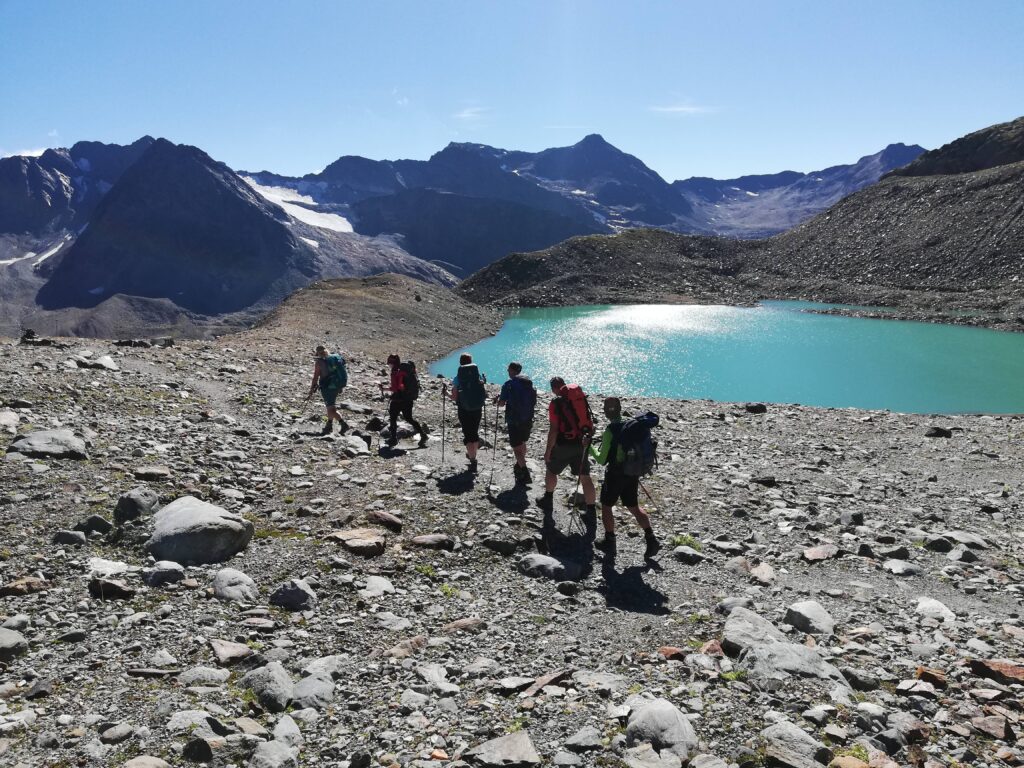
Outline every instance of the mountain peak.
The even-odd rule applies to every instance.
[[[926,152],[904,168],[894,171],[894,175],[911,176],[945,175],[966,173],[1024,161],[1024,116],[1012,121],[991,126],[959,138],[937,149]]]
[[[618,152],[620,151],[606,140],[603,136],[597,133],[593,133],[585,136],[574,146],[580,148],[607,148],[612,149]]]

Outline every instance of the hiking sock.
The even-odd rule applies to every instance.
[[[644,554],[644,559],[651,559],[659,552],[662,546],[655,536],[653,530],[647,527],[644,531],[646,546]]]
[[[542,497],[538,497],[536,501],[539,508],[547,514],[551,514],[553,511],[553,492],[545,492]]]
[[[475,459],[469,459],[468,464],[469,471],[474,474],[478,472],[478,461]]]
[[[592,540],[596,537],[597,521],[595,505],[589,504],[582,516],[587,539]]]

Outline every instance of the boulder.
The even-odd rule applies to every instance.
[[[385,538],[381,532],[371,528],[359,528],[331,533],[326,538],[339,542],[350,552],[365,557],[372,557],[380,555],[385,551]]]
[[[523,555],[518,562],[518,569],[525,575],[536,577],[546,577],[556,581],[566,581],[578,579],[582,570],[578,564],[570,562],[564,562],[552,557],[537,553]]]
[[[126,494],[120,497],[114,509],[113,515],[115,524],[122,525],[131,520],[139,519],[152,513],[156,508],[159,502],[159,498],[156,492],[146,487],[141,486],[131,490]]]
[[[283,712],[292,701],[294,693],[294,684],[288,673],[279,662],[273,662],[249,672],[240,679],[239,683],[243,688],[247,688],[253,691],[261,705],[270,712]]]
[[[815,678],[836,682],[846,688],[848,684],[840,671],[825,660],[814,648],[787,642],[766,642],[749,647],[740,657],[738,667],[747,671],[750,678],[756,681],[781,683],[793,676]],[[779,687],[775,685],[767,687]]]
[[[823,744],[819,742],[797,726],[787,721],[780,721],[764,729],[760,734],[765,746],[765,754],[772,765],[787,766],[791,768],[818,768],[832,759],[832,752]]]
[[[644,743],[649,743],[660,753],[667,752],[685,760],[697,749],[698,741],[696,734],[690,722],[677,707],[664,698],[657,698],[635,709],[629,717],[626,730],[626,737],[628,746],[637,746]]]
[[[39,458],[70,459],[88,459],[85,441],[81,438],[76,436],[71,429],[54,429],[34,431],[15,439],[8,448],[8,452],[15,452],[27,456]]]
[[[10,629],[0,628],[0,662],[10,662],[17,656],[27,651],[28,647],[27,639],[18,632]]]
[[[184,564],[203,564],[223,562],[246,548],[255,530],[253,524],[240,516],[191,496],[184,496],[165,506],[156,513],[154,531],[146,546],[149,552],[158,559],[169,560]]]
[[[270,603],[290,611],[305,611],[315,609],[317,602],[317,595],[304,579],[292,579],[278,587],[270,597]]]
[[[724,651],[731,656],[737,656],[744,650],[758,644],[769,642],[784,642],[785,636],[774,624],[745,607],[737,606],[730,613],[725,625],[721,644]]]
[[[468,763],[486,768],[529,768],[540,765],[542,760],[537,752],[527,731],[521,730],[490,740],[465,752],[463,756]]]
[[[181,581],[186,577],[185,568],[176,562],[163,560],[157,562],[151,567],[143,571],[142,576],[143,582],[148,586],[156,588]]]
[[[798,630],[810,634],[816,634],[831,635],[834,630],[834,620],[827,610],[816,601],[808,600],[795,603],[788,608],[783,622],[794,627]]]
[[[254,581],[246,574],[238,570],[230,568],[225,568],[218,571],[214,576],[212,586],[215,597],[219,600],[247,603],[256,603],[259,598],[258,588]]]

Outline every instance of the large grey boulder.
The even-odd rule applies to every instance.
[[[561,561],[549,556],[537,553],[531,553],[523,556],[518,562],[518,569],[525,575],[537,577],[545,577],[557,581],[572,581],[579,578],[581,571],[580,566],[574,563]]]
[[[218,571],[214,576],[212,586],[215,597],[220,600],[247,603],[254,603],[258,601],[259,595],[257,585],[249,576],[238,570],[230,568],[225,568]]]
[[[191,496],[184,496],[161,508],[154,517],[155,527],[152,535],[147,544],[148,551],[157,559],[170,560],[183,564],[207,564],[225,561],[244,549],[248,544],[254,532],[254,525],[240,516]]]
[[[465,752],[463,756],[466,761],[473,765],[483,766],[487,768],[530,768],[541,764],[542,760],[537,752],[527,731],[522,730],[486,742]]]
[[[760,734],[765,746],[765,754],[773,765],[787,766],[791,768],[819,768],[830,761],[833,756],[830,750],[797,726],[787,721],[782,721],[765,728]]]
[[[314,609],[318,601],[317,595],[304,579],[292,579],[278,587],[270,597],[270,604],[292,611],[305,611]]]
[[[304,677],[295,685],[292,704],[297,709],[311,708],[320,711],[326,710],[333,700],[335,686],[332,677],[316,675]]]
[[[23,635],[13,629],[0,628],[0,662],[10,662],[17,656],[27,651],[28,647],[27,641]]]
[[[649,743],[660,753],[665,752],[675,755],[684,760],[697,749],[698,741],[696,734],[690,722],[677,707],[664,698],[656,698],[632,711],[627,724],[626,733],[627,744],[631,746]]]
[[[831,635],[834,630],[835,623],[833,618],[824,607],[814,600],[807,600],[795,603],[788,607],[785,617],[784,622],[805,633]]]
[[[726,622],[721,643],[723,650],[728,654],[734,656],[739,655],[742,651],[757,645],[770,642],[785,642],[785,636],[774,624],[745,607],[739,606],[733,608]]]
[[[86,442],[81,438],[76,436],[71,429],[54,429],[34,431],[15,439],[8,448],[8,452],[16,452],[29,457],[63,459],[87,459]]]
[[[240,685],[253,691],[261,705],[270,712],[283,712],[292,701],[294,694],[294,684],[289,674],[279,662],[272,662],[264,666],[251,671],[241,678]]]
[[[159,498],[156,492],[146,487],[137,487],[120,497],[114,509],[113,515],[116,525],[122,525],[129,521],[147,516],[155,510],[159,502]]]
[[[247,768],[298,768],[298,749],[282,741],[273,740],[260,742],[256,748],[247,764]]]
[[[794,677],[814,678],[836,682],[845,688],[850,686],[839,670],[823,658],[815,649],[802,645],[785,642],[767,642],[748,648],[739,658],[738,667],[746,671],[751,679],[764,682],[773,681],[780,687],[782,682]]]

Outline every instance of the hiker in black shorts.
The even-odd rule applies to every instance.
[[[473,363],[471,354],[464,353],[460,356],[458,372],[452,381],[451,397],[457,404],[457,418],[463,433],[463,440],[466,450],[469,471],[474,473],[478,470],[477,455],[480,444],[479,430],[483,412],[487,399],[485,385],[485,377],[481,376],[478,367]]]
[[[531,480],[526,461],[527,443],[532,430],[537,397],[537,393],[530,378],[522,374],[522,364],[513,361],[508,364],[509,379],[502,385],[500,394],[495,400],[497,406],[504,407],[509,442],[515,457],[513,468],[516,484],[528,484]]]
[[[325,405],[327,413],[327,423],[320,434],[327,435],[333,431],[333,424],[336,419],[340,426],[344,424],[336,406],[337,397],[347,384],[347,371],[344,358],[338,354],[332,354],[322,345],[318,345],[315,350],[314,357],[315,361],[312,379],[309,391],[305,399],[309,400],[318,388]]]
[[[419,383],[414,364],[410,361],[403,364],[397,354],[391,354],[387,360],[390,370],[389,390],[390,394],[389,413],[390,436],[387,442],[388,447],[394,447],[397,443],[397,420],[400,415],[420,435],[419,446],[423,449],[427,444],[429,439],[426,425],[416,421],[413,416],[413,405],[419,394]],[[385,384],[381,383],[380,386],[383,393]]]
[[[599,451],[590,450],[596,462],[607,467],[601,489],[600,499],[605,537],[594,546],[603,551],[609,559],[614,559],[616,552],[616,540],[613,507],[618,502],[629,509],[644,532],[646,544],[644,559],[652,559],[662,547],[654,535],[649,515],[640,508],[638,498],[640,477],[627,475],[623,470],[625,454],[617,442],[619,430],[622,426],[621,403],[618,398],[609,397],[604,400],[603,410],[610,423],[603,432]]]
[[[551,390],[555,397],[549,405],[549,430],[544,457],[546,468],[544,495],[537,499],[537,505],[544,512],[545,526],[553,526],[553,495],[560,473],[568,467],[573,476],[578,476],[586,506],[584,521],[589,529],[596,529],[596,491],[590,475],[590,464],[586,449],[592,438],[593,425],[581,390],[575,384],[568,388],[561,377],[553,377],[550,382]],[[579,411],[573,406],[580,401],[570,398],[570,392],[584,399]]]

